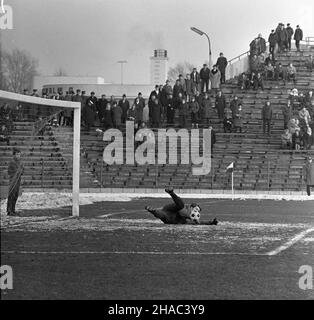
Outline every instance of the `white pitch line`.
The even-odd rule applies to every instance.
[[[80,254],[95,255],[107,255],[111,254],[116,255],[232,255],[255,256],[266,256],[262,253],[244,253],[238,252],[240,253],[230,252],[193,252],[195,251],[187,252],[166,252],[144,251],[13,251],[9,251],[1,250],[1,254],[26,254],[49,255],[64,255],[77,254],[82,255]]]
[[[278,254],[279,253],[288,249],[295,244],[305,237],[308,234],[312,232],[314,232],[314,228],[310,228],[301,232],[291,239],[284,244],[271,251],[266,254],[269,256],[273,256]]]

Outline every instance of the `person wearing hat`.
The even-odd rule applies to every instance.
[[[204,87],[206,87],[206,91],[205,92],[208,92],[209,86],[210,70],[207,65],[208,64],[203,64],[203,68],[200,70],[201,88],[201,93],[205,93],[204,92]]]
[[[19,194],[21,179],[22,174],[24,169],[22,164],[20,160],[21,156],[21,153],[19,149],[15,148],[13,150],[13,158],[10,162],[8,166],[9,186],[8,194],[7,209],[7,215],[12,215],[16,214],[15,207]]]
[[[290,52],[291,49],[291,40],[294,33],[294,31],[292,27],[291,28],[290,23],[288,23],[287,26],[286,30],[287,32],[288,37],[287,42],[287,47]]]
[[[197,92],[195,91],[199,91],[199,87],[200,77],[198,71],[197,73],[197,68],[193,68],[193,69],[190,76],[192,81],[192,89],[194,94]]]
[[[300,28],[298,24],[296,27],[296,29],[294,35],[295,44],[298,52],[299,50],[300,52],[300,42],[303,38],[303,32]]]
[[[307,163],[305,165],[303,169],[304,173],[304,175],[303,175],[306,186],[307,195],[310,196],[311,194],[311,187],[314,187],[314,164],[310,155],[307,159]]]
[[[268,98],[267,100],[264,106],[263,105],[262,113],[263,131],[264,134],[266,134],[266,126],[267,128],[267,132],[268,136],[270,136],[271,128],[271,124],[273,113],[271,102],[270,102]]]
[[[276,34],[274,29],[272,29],[270,34],[268,38],[269,44],[269,51],[272,56],[273,60],[274,58],[274,53],[276,45],[278,40],[277,38],[277,34]]]
[[[216,64],[221,74],[221,84],[224,84],[225,82],[225,70],[228,64],[226,57],[225,58],[222,52],[221,52],[218,59],[217,60]]]

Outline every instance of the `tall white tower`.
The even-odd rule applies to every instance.
[[[157,49],[155,50],[154,51],[154,56],[151,57],[151,84],[154,85],[159,84],[157,85],[164,84],[167,79],[168,69],[168,63],[167,50],[161,49]]]

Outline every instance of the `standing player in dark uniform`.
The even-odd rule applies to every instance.
[[[13,159],[9,164],[8,168],[9,182],[8,198],[7,205],[7,215],[12,215],[16,214],[15,210],[15,206],[19,195],[20,184],[21,182],[21,178],[23,171],[23,165],[22,165],[20,160],[21,156],[21,151],[15,148],[13,150]]]
[[[201,209],[199,205],[195,203],[190,204],[184,204],[183,200],[178,196],[174,193],[173,189],[164,189],[172,198],[174,202],[163,207],[158,209],[153,208],[149,206],[144,207],[146,210],[151,213],[157,218],[158,218],[166,224],[195,224],[212,225],[216,225],[219,223],[215,217],[212,221],[206,222],[200,222],[200,213]]]

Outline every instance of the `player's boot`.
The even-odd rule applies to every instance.
[[[171,193],[175,190],[174,189],[170,187],[169,187],[165,189],[165,192],[170,194]]]

